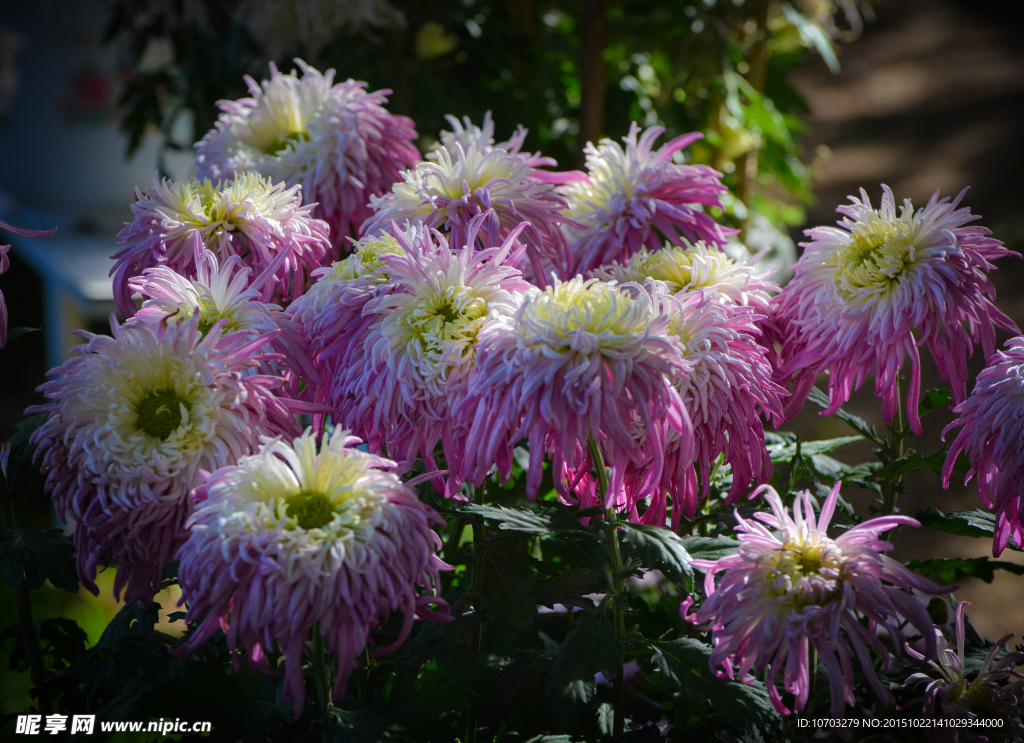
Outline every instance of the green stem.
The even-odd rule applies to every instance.
[[[30,592],[25,583],[23,574],[22,585],[16,589],[20,633],[25,644],[30,664],[30,678],[36,691],[40,712],[45,715],[52,714],[53,708],[49,693],[44,684],[45,666],[39,638],[33,617]],[[3,485],[2,507],[0,507],[0,528],[5,539],[17,528],[13,504],[7,484],[5,481]]]
[[[314,675],[319,699],[324,712],[324,723],[322,731],[324,743],[330,743],[332,739],[332,732],[333,722],[331,714],[332,701],[331,697],[332,693],[328,669],[324,639],[322,635],[319,620],[313,627],[313,649]]]
[[[623,576],[625,572],[618,540],[618,531],[615,508],[605,505],[609,484],[604,458],[597,443],[591,435],[588,439],[588,445],[598,480],[598,495],[605,507],[606,535],[612,563],[609,579],[609,592],[612,596],[614,628],[618,638],[622,644],[625,638],[624,596],[625,588]],[[624,651],[621,651],[613,681],[614,708],[613,737],[618,738],[624,734],[624,716],[626,700],[624,680]]]
[[[900,459],[904,456],[904,429],[902,409],[902,400],[900,396],[899,382],[897,378],[897,424],[896,431],[892,432],[888,440],[888,453],[890,462]],[[895,476],[886,480],[883,489],[883,515],[893,515],[896,511],[897,500],[902,480],[902,476]]]
[[[471,593],[476,621],[476,628],[470,644],[470,654],[475,655],[481,653],[483,636],[483,603],[482,598],[484,583],[485,550],[487,537],[486,526],[482,518],[478,516],[474,516],[472,524],[473,534],[473,555],[474,559],[472,576]],[[477,718],[474,714],[467,719],[467,724],[465,736],[466,743],[475,743],[477,735]],[[471,484],[467,484],[472,502],[478,505],[484,504],[484,487],[477,488]]]

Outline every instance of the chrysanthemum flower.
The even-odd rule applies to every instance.
[[[258,276],[269,268],[274,272],[264,299],[289,302],[302,295],[309,274],[320,266],[329,247],[327,224],[310,216],[311,206],[303,206],[299,186],[289,188],[255,174],[244,173],[229,181],[213,183],[207,180],[180,182],[154,179],[154,186],[136,192],[136,202],[131,206],[135,219],[118,234],[122,250],[115,255],[114,290],[119,309],[128,317],[136,313],[128,282],[148,268],[164,264],[180,275],[191,277],[196,275],[196,238],[222,262],[237,254]]]
[[[677,137],[654,151],[654,142],[665,130],[661,127],[650,127],[638,139],[639,127],[634,121],[627,137],[625,150],[613,140],[603,138],[597,147],[588,142],[585,150],[588,178],[568,184],[561,189],[569,204],[568,213],[579,226],[569,228],[574,273],[586,273],[604,264],[626,261],[643,247],[658,251],[665,237],[677,243],[677,235],[692,241],[702,240],[721,246],[734,231],[718,225],[701,207],[722,206],[721,197],[728,190],[719,182],[720,174],[706,166],[673,164],[671,156],[702,136],[698,132]]]
[[[243,171],[254,171],[291,186],[300,185],[306,204],[316,204],[313,214],[329,223],[335,258],[349,247],[346,240],[371,215],[370,198],[387,192],[403,170],[412,166],[421,159],[413,143],[417,136],[411,119],[394,115],[384,109],[389,91],[366,92],[366,83],[351,81],[333,85],[334,69],[322,74],[300,60],[294,60],[304,75],[282,75],[271,62],[271,78],[258,85],[249,77],[244,78],[253,97],[218,103],[223,111],[214,128],[197,144],[198,178],[225,179]]]
[[[452,407],[463,393],[475,368],[475,346],[478,337],[490,324],[513,315],[524,292],[530,288],[515,267],[524,249],[516,246],[516,231],[499,248],[451,250],[442,237],[435,241],[427,229],[415,229],[396,235],[401,251],[380,253],[381,271],[386,271],[387,291],[378,291],[364,303],[360,316],[328,307],[325,322],[313,326],[326,329],[338,314],[348,314],[349,324],[330,337],[330,347],[320,352],[316,360],[328,382],[327,401],[333,410],[332,421],[365,437],[372,450],[385,450],[401,463],[401,471],[407,471],[420,456],[428,470],[435,470],[433,451],[441,441],[449,470],[457,471],[467,445],[466,432],[451,415]],[[458,478],[449,478],[446,493],[452,496],[458,489]],[[475,242],[476,220],[467,237]],[[351,286],[358,296],[363,285]]]
[[[660,312],[670,317],[669,329],[679,340],[683,350],[682,357],[692,365],[691,370],[672,379],[690,416],[696,445],[696,464],[691,452],[680,450],[674,436],[666,447],[664,469],[660,486],[641,520],[663,526],[666,520],[666,492],[673,498],[672,528],[678,530],[682,514],[694,516],[699,497],[707,495],[712,464],[722,455],[732,471],[732,485],[725,504],[733,503],[754,483],[765,483],[772,475],[771,459],[765,444],[761,414],[781,418],[783,389],[771,381],[772,369],[765,350],[758,342],[761,332],[757,326],[760,317],[752,308],[723,303],[712,294],[692,293],[674,297],[652,294]],[[626,488],[644,477],[646,468],[631,466]],[[695,466],[700,472],[700,488],[697,481]]]
[[[489,110],[484,117],[482,126],[476,126],[467,116],[461,121],[451,115],[444,116],[452,128],[451,132],[442,130],[440,134],[440,143],[433,146],[432,151],[427,154],[428,159],[437,161],[439,157],[437,150],[444,149],[451,153],[456,153],[459,145],[465,152],[474,146],[478,152],[485,153],[493,149],[501,149],[518,158],[535,171],[531,175],[536,179],[546,183],[561,184],[585,178],[585,174],[579,171],[552,172],[538,169],[557,166],[557,161],[538,153],[521,153],[528,131],[520,124],[516,131],[507,141],[496,143],[494,135],[494,124]]]
[[[0,221],[0,230],[22,237],[46,237],[51,236],[56,232],[56,228],[49,230],[29,230],[17,228]],[[7,309],[2,293],[0,293],[0,349],[6,344],[8,323]],[[9,259],[7,255],[11,245],[0,245],[0,274],[5,273],[9,267]]]
[[[1008,340],[1006,351],[998,351],[989,360],[989,366],[978,375],[974,389],[967,399],[953,409],[961,416],[946,428],[943,435],[958,427],[962,427],[949,450],[942,474],[944,487],[948,487],[956,461],[961,452],[966,452],[971,467],[965,482],[977,474],[979,494],[987,507],[997,511],[993,548],[993,555],[998,556],[1012,539],[1019,546],[1024,546],[1024,337]]]
[[[451,245],[469,245],[470,222],[480,215],[486,216],[477,231],[480,249],[498,245],[524,222],[528,222],[520,237],[526,245],[534,280],[544,282],[550,270],[565,272],[568,258],[561,226],[567,219],[562,213],[566,203],[524,158],[500,148],[481,145],[489,136],[462,136],[470,144],[466,147],[454,137],[451,141],[453,148],[441,147],[432,153],[433,161],[420,162],[414,169],[403,172],[401,182],[395,183],[391,192],[371,201],[375,214],[361,228],[365,235],[387,228],[392,224],[419,223],[445,232]]]
[[[818,373],[828,369],[830,406],[822,415],[833,415],[873,370],[876,378],[876,395],[882,398],[884,419],[891,422],[900,408],[899,372],[909,355],[911,371],[905,409],[914,435],[922,435],[918,409],[920,394],[920,343],[928,346],[943,379],[949,380],[957,404],[966,397],[967,357],[979,339],[987,359],[995,351],[995,325],[1019,334],[1015,324],[993,305],[995,290],[986,275],[995,260],[1012,254],[983,227],[966,225],[978,218],[967,208],[957,209],[965,191],[951,201],[935,193],[924,208],[916,210],[907,199],[898,214],[892,193],[885,185],[880,209],[874,210],[865,191],[837,211],[844,215],[839,228],[819,227],[806,231],[811,240],[794,268],[796,276],[774,300],[776,321],[783,330],[783,363],[776,379],[794,382],[794,390],[785,410],[788,418],[798,413]]]
[[[125,600],[149,603],[161,580],[162,568],[185,537],[184,524],[191,510],[189,492],[201,483],[200,470],[211,471],[255,450],[260,436],[296,431],[293,415],[272,392],[283,380],[253,372],[261,362],[258,353],[270,337],[239,332],[220,335],[200,332],[198,316],[183,323],[112,322],[113,337],[84,334],[88,341],[72,350],[70,359],[50,373],[57,377],[38,388],[51,402],[28,410],[49,413],[49,418],[31,437],[60,517],[74,519],[79,578],[95,594],[97,567],[116,564],[115,597],[125,588]]]
[[[280,651],[285,669],[284,698],[291,701],[297,718],[304,704],[303,653],[312,628],[316,627],[338,657],[333,699],[341,700],[355,659],[367,643],[369,632],[380,626],[391,611],[403,611],[405,621],[393,648],[405,640],[416,615],[447,620],[446,604],[435,596],[438,570],[448,567],[434,554],[442,543],[431,527],[444,521],[392,472],[395,463],[355,449],[360,440],[337,428],[318,448],[311,429],[291,442],[266,439],[259,452],[213,473],[197,495],[199,501],[189,524],[191,534],[178,553],[182,601],[188,604],[188,621],[199,624],[180,652],[190,652],[223,628],[231,649],[241,640],[255,669],[270,672],[266,654]],[[441,611],[430,611],[429,604],[439,604]]]
[[[129,287],[143,296],[143,305],[134,318],[140,322],[186,321],[194,316],[199,317],[199,329],[204,335],[216,327],[220,333],[243,332],[252,336],[268,335],[271,339],[266,350],[281,354],[283,360],[268,356],[262,366],[267,372],[293,380],[296,391],[300,377],[310,383],[318,385],[321,381],[307,354],[301,326],[281,311],[280,307],[260,301],[259,286],[268,282],[273,277],[273,265],[256,282],[250,283],[252,269],[244,267],[239,256],[231,256],[221,265],[211,251],[202,251],[196,263],[196,278],[189,279],[164,266],[146,269],[141,276],[129,280]]]
[[[652,299],[641,289],[636,297],[616,284],[578,278],[527,293],[514,315],[489,324],[479,335],[476,375],[471,379],[467,397],[457,413],[471,430],[468,438],[473,444],[466,463],[467,478],[479,484],[496,464],[504,478],[510,475],[513,446],[524,437],[529,442],[530,460],[526,490],[531,497],[538,493],[546,451],[552,458],[555,482],[565,498],[580,498],[573,491],[592,465],[588,448],[591,437],[599,445],[612,472],[607,505],[631,508],[624,495],[623,482],[628,464],[649,464],[646,477],[633,493],[634,498],[650,496],[662,476],[665,449],[671,433],[679,434],[682,456],[692,455],[692,430],[687,412],[671,379],[690,370],[677,337],[671,332],[669,315],[656,313]],[[646,435],[640,440],[633,433],[641,425]]]
[[[924,606],[916,600],[910,589],[936,595],[950,591],[908,571],[902,564],[881,553],[893,547],[879,536],[898,525],[920,526],[915,519],[898,515],[870,519],[831,539],[826,532],[836,505],[841,483],[835,483],[815,522],[811,494],[805,491],[796,496],[791,517],[775,490],[765,485],[762,490],[773,514],[756,513],[750,522],[737,515],[738,552],[715,561],[695,560],[693,566],[705,571],[706,599],[692,615],[686,614],[694,600],[688,597],[680,608],[684,618],[713,632],[714,650],[709,660],[711,667],[723,666],[719,674],[734,678],[733,663],[739,664],[739,678],[768,669],[766,686],[774,708],[782,715],[791,715],[775,686],[776,677],[783,671],[783,688],[794,696],[793,713],[803,709],[808,699],[811,647],[824,664],[829,676],[832,716],[842,717],[845,704],[854,704],[852,661],[858,660],[872,689],[883,702],[891,706],[895,700],[875,675],[871,649],[882,659],[883,670],[890,668],[890,653],[875,630],[883,627],[894,639],[894,651],[899,652],[905,642],[902,626],[905,621],[927,639],[927,656],[935,657],[933,625]],[[716,588],[715,575],[725,572]]]
[[[968,681],[965,663],[965,637],[964,612],[970,602],[959,602],[955,611],[956,650],[951,649],[940,629],[934,628],[939,663],[918,653],[908,644],[905,649],[912,657],[928,663],[939,675],[935,678],[921,672],[913,674],[904,682],[904,686],[927,682],[924,697],[907,704],[923,703],[922,714],[929,718],[972,720],[980,718],[1002,718],[1002,722],[1020,725],[1022,713],[1015,693],[998,682],[1014,677],[1013,684],[1019,687],[1024,675],[1011,669],[1018,665],[1024,665],[1024,652],[1007,652],[996,662],[996,656],[1017,633],[1006,635],[992,646],[978,674],[972,681]],[[974,729],[965,726],[954,728],[924,728],[928,741],[987,741],[985,728]]]

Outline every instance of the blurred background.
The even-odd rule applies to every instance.
[[[413,0],[44,0],[6,5],[0,17],[0,220],[32,228],[60,227],[54,239],[14,241],[10,269],[0,280],[13,327],[44,328],[14,340],[0,352],[0,441],[9,438],[27,405],[42,401],[33,390],[75,341],[72,329],[104,330],[113,307],[107,271],[136,186],[149,185],[156,173],[184,179],[192,172],[191,144],[213,126],[217,100],[245,96],[244,74],[263,80],[272,61],[289,71],[293,56],[392,92],[390,109],[414,118],[424,151],[445,127],[445,113],[477,121],[491,110],[499,142],[521,124],[530,130],[525,148],[557,158],[563,169],[581,167],[585,142],[625,134],[631,121],[667,127],[669,136],[698,129],[707,135],[686,154],[721,170],[732,194],[721,220],[739,228],[751,252],[765,248],[780,267],[795,260],[803,228],[835,221],[834,208],[862,186],[876,202],[882,184],[922,205],[936,188],[951,196],[970,185],[964,202],[1014,251],[1024,249],[1024,216],[1019,207],[1024,154],[1017,139],[1024,110],[1024,47],[1018,42],[1023,11],[963,0]],[[998,570],[991,585],[966,578],[956,598],[973,601],[972,621],[989,638],[1024,629],[1024,578]],[[72,615],[95,639],[116,608],[106,589],[100,598],[37,590],[37,617]],[[896,535],[897,558],[987,555],[992,544],[930,530]],[[981,507],[974,487],[942,490],[935,475],[909,479],[900,510],[911,515],[930,504],[946,512]],[[1024,264],[1013,259],[993,273],[1000,309],[1024,326]],[[847,434],[841,423],[806,411],[789,428],[808,438]],[[40,488],[37,501],[17,504],[20,525],[51,523],[52,511]],[[870,383],[847,407],[870,421],[881,423]],[[921,449],[930,454],[951,414],[946,409],[930,415]],[[850,464],[872,458],[869,448],[852,446],[835,455]],[[0,587],[0,626],[10,623],[13,601]],[[852,488],[846,496],[865,514],[872,494]],[[940,385],[936,372],[926,362],[925,389]],[[1001,559],[1024,563],[1021,553],[1006,551]],[[971,359],[972,376],[984,366],[978,355]],[[157,598],[171,612],[176,596]]]

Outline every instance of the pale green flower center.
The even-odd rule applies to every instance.
[[[299,527],[306,530],[323,527],[332,521],[335,509],[330,499],[324,494],[315,492],[301,491],[288,499],[285,514],[296,520]]]
[[[304,130],[298,130],[296,131],[283,131],[273,140],[266,144],[263,148],[263,152],[268,155],[276,156],[288,149],[292,144],[297,143],[305,142],[309,140],[309,134]]]
[[[917,258],[916,246],[907,225],[874,220],[863,228],[859,228],[853,233],[847,246],[838,256],[836,279],[839,289],[848,294],[881,293],[890,291],[898,285],[906,271],[913,266]]]
[[[777,598],[785,598],[796,610],[808,605],[820,605],[840,594],[843,565],[839,551],[830,540],[825,538],[805,541],[796,538],[788,540],[776,554],[774,565],[767,566],[774,577],[772,588]]]
[[[136,409],[136,427],[148,435],[161,440],[165,440],[177,429],[182,425],[182,407],[188,408],[187,403],[173,391],[154,390],[146,395],[138,405]]]

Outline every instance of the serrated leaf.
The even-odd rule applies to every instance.
[[[686,710],[702,719],[707,718],[710,712],[714,712],[719,722],[734,729],[745,729],[752,725],[762,728],[774,726],[779,719],[772,707],[764,684],[758,681],[748,684],[720,679],[710,670],[709,661],[712,647],[692,638],[681,638],[670,642],[648,642],[652,649],[655,668],[661,673],[661,686]]]
[[[992,538],[996,522],[995,515],[984,510],[962,511],[945,514],[930,505],[927,509],[919,510],[916,515],[917,520],[924,526],[928,526],[948,533],[975,538]],[[1015,546],[1011,540],[1009,547]]]
[[[552,667],[552,679],[547,690],[550,696],[571,701],[588,702],[594,695],[596,688],[595,675],[604,671],[606,676],[621,662],[623,646],[605,615],[604,605],[595,609],[578,613],[574,628],[566,637],[555,656]]]
[[[685,585],[688,589],[692,589],[693,571],[690,565],[692,559],[679,535],[664,527],[640,524],[629,522],[622,522],[621,537],[624,543],[624,552],[638,558],[643,566],[649,569],[658,569],[670,580],[679,585]]]
[[[825,440],[800,442],[800,454],[804,457],[830,453],[844,446],[864,440],[864,436],[857,435]],[[797,442],[767,447],[772,461],[780,463],[791,463],[796,455],[797,451]]]
[[[0,576],[14,587],[24,586],[30,590],[39,589],[47,579],[57,588],[77,594],[79,585],[76,566],[75,549],[71,541],[58,529],[39,530],[35,529],[20,529],[8,533],[0,542]]]
[[[863,419],[840,408],[834,415],[845,422],[858,433],[873,443],[884,447],[885,443],[873,428]],[[807,399],[823,409],[828,409],[831,405],[828,395],[817,387],[812,387]]]
[[[925,393],[920,400],[918,407],[918,415],[922,418],[929,413],[942,406],[949,406],[953,401],[953,397],[951,391],[944,389],[933,389]]]
[[[734,553],[739,545],[739,541],[729,538],[720,536],[715,538],[695,536],[682,537],[683,544],[691,559],[716,560]]]
[[[905,564],[910,569],[916,569],[927,575],[931,575],[948,584],[954,583],[961,576],[969,576],[978,578],[990,584],[994,578],[995,570],[1000,569],[1019,575],[1024,575],[1024,565],[1012,562],[992,560],[985,557],[978,558],[942,558],[922,561],[917,559]]]
[[[548,509],[537,511],[524,508],[509,508],[500,506],[474,505],[465,506],[463,511],[480,515],[486,519],[497,522],[500,530],[517,532],[525,535],[544,536],[557,533],[577,532],[594,533],[563,509]]]

